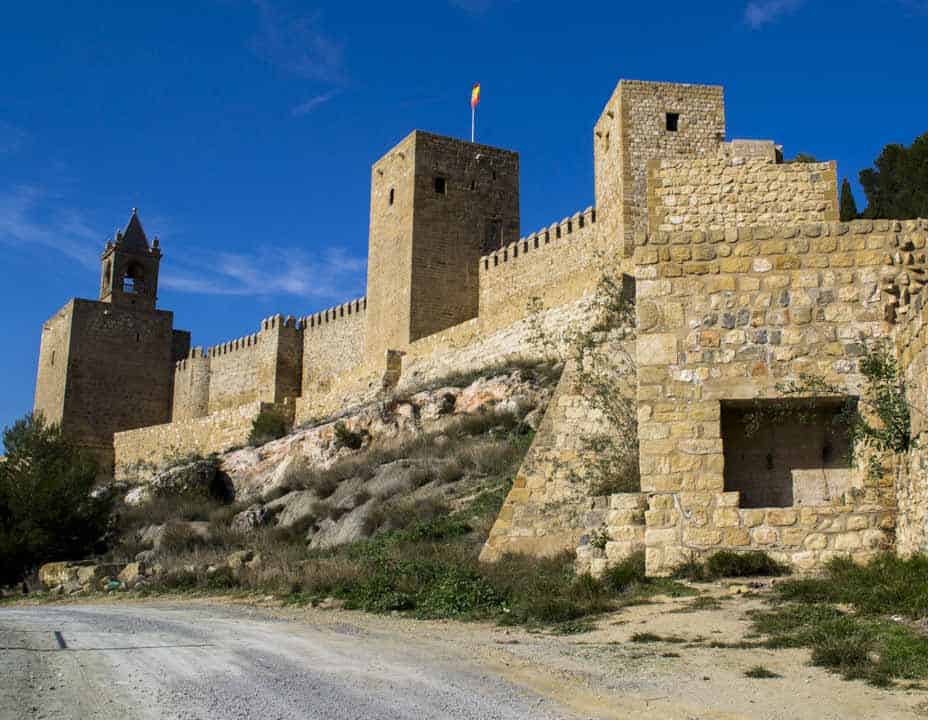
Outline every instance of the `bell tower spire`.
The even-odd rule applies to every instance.
[[[161,253],[157,236],[150,246],[137,212],[134,207],[130,219],[123,230],[117,231],[113,239],[107,243],[101,259],[102,273],[99,299],[104,302],[141,309],[156,309],[158,277]]]

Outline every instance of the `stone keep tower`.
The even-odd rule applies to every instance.
[[[650,160],[680,156],[716,156],[725,140],[724,88],[712,86],[621,80],[594,127],[595,201],[601,238],[606,247],[624,245],[625,257],[631,256],[635,232],[647,228],[647,167]]]
[[[113,462],[113,432],[170,422],[175,361],[188,354],[190,334],[173,329],[173,313],[155,309],[160,251],[157,242],[150,246],[135,210],[125,229],[106,245],[102,258],[102,276],[99,300],[72,299],[43,325],[34,409],[59,426],[68,437],[97,456],[102,476],[111,475]]]
[[[518,239],[520,226],[519,203],[519,157],[514,152],[415,131],[374,164],[372,171],[368,268],[366,358],[374,363],[382,362],[386,349],[401,349],[415,340],[478,316],[478,265],[482,253]]]

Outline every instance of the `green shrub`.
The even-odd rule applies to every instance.
[[[285,436],[290,432],[290,422],[287,417],[278,411],[272,409],[261,411],[253,420],[248,442],[250,446],[257,447]]]
[[[783,677],[778,674],[761,665],[757,665],[744,672],[745,677],[756,679],[773,679]]]
[[[335,442],[336,448],[346,448],[354,450],[360,449],[363,445],[367,436],[367,433],[361,433],[350,430],[343,422],[338,422],[334,424]]]
[[[0,463],[0,585],[15,583],[44,562],[78,559],[101,546],[101,541],[109,526],[109,516],[112,503],[107,494],[91,495],[97,472],[96,462],[64,438],[58,426],[46,424],[42,415],[26,415],[3,431],[7,456],[5,462]]]
[[[616,592],[623,592],[635,584],[640,584],[646,582],[645,560],[645,554],[643,550],[634,553],[624,560],[606,570],[603,576],[603,582],[611,589]]]

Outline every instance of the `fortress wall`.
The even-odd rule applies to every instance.
[[[530,302],[536,297],[547,308],[575,300],[595,289],[599,276],[595,269],[602,266],[606,256],[601,248],[595,209],[588,208],[583,211],[499,249],[481,258],[479,267],[480,281],[479,318],[482,329],[494,329],[503,327],[525,316]],[[609,259],[615,260],[615,249]]]
[[[273,386],[273,374],[272,370],[273,348],[268,348],[269,340],[265,333],[260,332],[213,346],[206,350],[206,355],[209,362],[209,382],[208,413],[212,414],[221,410],[258,401]]]
[[[928,551],[928,483],[925,479],[928,475],[928,303],[923,289],[913,299],[903,323],[898,326],[895,341],[900,370],[905,380],[907,401],[910,407],[912,446],[906,458],[901,462],[896,487],[898,511],[896,545],[898,552],[904,555]],[[928,221],[922,220],[921,231],[912,237],[915,250],[925,251],[927,241]]]
[[[301,318],[303,350],[302,377],[301,387],[309,387],[314,381],[343,372],[363,362],[366,319],[367,300],[363,297],[356,300]]]
[[[67,390],[67,373],[70,355],[71,335],[71,319],[74,305],[73,301],[67,304],[43,324],[40,345],[34,407],[36,411],[42,412],[47,422],[60,424],[64,414],[65,397]]]
[[[891,544],[895,502],[892,477],[871,477],[862,461],[839,473],[820,469],[792,470],[792,503],[781,507],[743,507],[741,492],[726,490],[726,441],[722,417],[722,402],[782,398],[779,386],[804,374],[819,376],[848,395],[860,396],[863,380],[857,365],[867,343],[889,336],[884,295],[879,288],[887,251],[914,227],[886,221],[841,223],[810,223],[801,227],[761,228],[657,233],[637,239],[638,392],[641,490],[650,494],[646,536],[648,573],[665,574],[681,563],[720,549],[762,549],[805,570],[841,553],[864,558]],[[789,464],[792,445],[784,440],[770,451],[769,467],[803,467]],[[784,432],[794,432],[796,420],[785,420]],[[755,472],[763,473],[762,458]]]
[[[495,561],[507,553],[523,553],[538,556],[549,556],[576,549],[584,536],[606,524],[613,526],[632,524],[620,500],[612,505],[607,497],[593,497],[593,479],[586,471],[589,467],[586,438],[614,433],[603,421],[602,411],[592,406],[577,384],[577,367],[569,360],[530,448],[514,479],[513,485],[494,523],[480,557],[486,561]],[[626,531],[616,528],[609,549],[611,559],[622,559],[617,553],[629,554],[632,549],[627,543],[634,539],[634,549],[639,549],[644,531],[642,519],[634,527],[635,538],[620,536]],[[603,350],[616,358],[622,349],[635,355],[634,343],[616,332]],[[633,372],[616,384],[615,392],[625,397],[635,397],[635,377]]]
[[[186,358],[177,362],[175,366],[172,421],[176,421],[205,416],[209,411],[210,359],[200,346],[190,350]]]
[[[478,317],[412,343],[403,350],[401,375],[394,390],[400,393],[412,393],[425,386],[441,382],[443,378],[515,361],[544,359],[549,349],[539,342],[539,335],[560,339],[569,329],[578,327],[592,318],[589,297],[582,297],[563,305],[545,310],[531,318],[523,318],[504,327],[489,330]],[[359,404],[374,401],[384,396],[383,383],[386,363],[382,358],[379,365],[370,364],[358,365],[347,371],[310,382],[296,403],[296,421],[298,425],[312,422]]]
[[[705,158],[675,158],[654,160],[649,163],[648,200],[650,232],[681,231],[756,226],[775,227],[811,222],[838,221],[837,175],[835,162],[775,164],[763,159],[726,157],[724,153],[717,157]]]
[[[206,352],[209,363],[209,388],[208,413],[258,401],[279,403],[285,397],[294,397],[300,394],[302,367],[302,341],[301,332],[294,318],[277,315],[262,321],[261,330],[257,333],[211,347]]]
[[[255,402],[240,405],[233,408],[221,410],[204,417],[182,419],[171,423],[152,426],[114,434],[114,443],[117,479],[132,479],[139,466],[159,466],[169,457],[180,457],[195,453],[206,455],[246,445],[252,428],[252,422],[259,413],[272,407],[265,403]]]

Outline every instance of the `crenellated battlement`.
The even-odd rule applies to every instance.
[[[487,271],[506,263],[510,260],[537,250],[541,250],[556,246],[558,240],[572,240],[584,230],[591,230],[596,221],[596,210],[591,206],[586,209],[549,226],[539,230],[514,242],[509,243],[490,253],[483,255],[480,262],[483,270]],[[589,231],[585,237],[591,237]]]
[[[366,297],[363,297],[338,305],[331,307],[313,314],[301,317],[298,322],[300,327],[304,330],[313,330],[321,327],[327,324],[341,319],[359,315],[365,312],[367,308],[367,301]]]
[[[209,347],[206,352],[207,357],[214,358],[223,356],[238,351],[252,348],[260,343],[260,337],[261,333],[254,333],[246,336]]]

